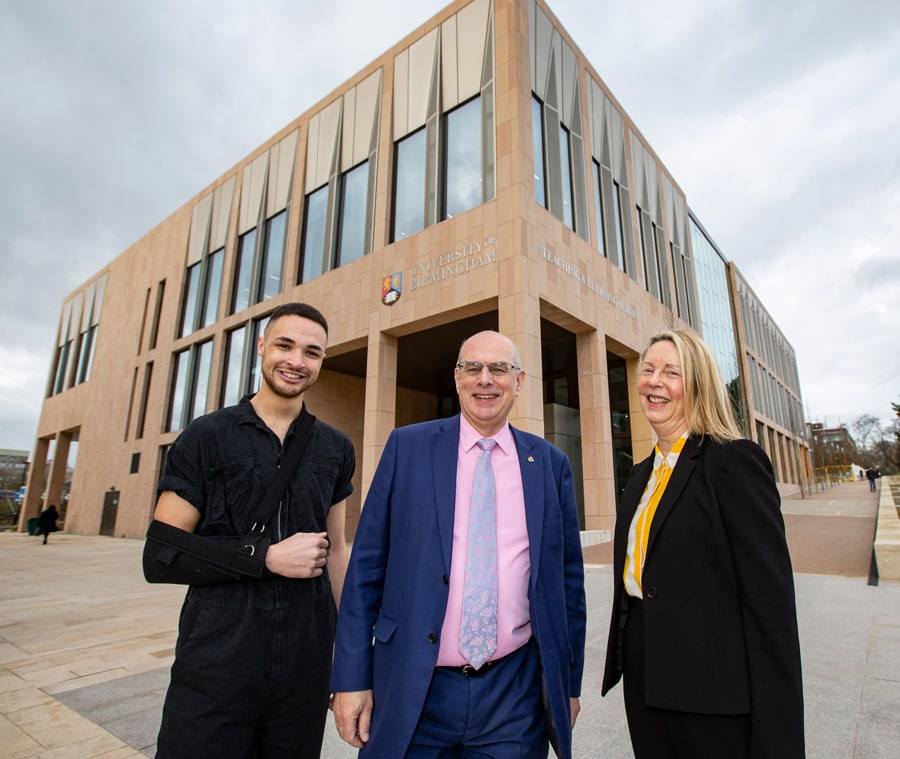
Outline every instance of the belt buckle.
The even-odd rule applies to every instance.
[[[491,666],[493,662],[489,661],[484,663],[481,667],[476,667],[469,663],[462,665],[460,672],[466,677],[477,676],[487,671]]]

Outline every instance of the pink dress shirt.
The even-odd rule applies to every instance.
[[[491,457],[497,492],[498,610],[498,647],[490,659],[498,659],[514,651],[526,643],[531,636],[528,588],[530,577],[529,543],[525,514],[524,494],[518,457],[510,428],[507,423],[493,438],[497,443]],[[476,443],[482,436],[461,416],[457,470],[454,527],[448,602],[443,624],[437,666],[455,666],[467,664],[458,649],[466,558],[468,522],[475,467],[480,450]]]

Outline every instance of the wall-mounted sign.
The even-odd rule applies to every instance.
[[[544,246],[539,246],[538,250],[540,257],[582,284],[585,288],[603,298],[637,321],[641,320],[640,314],[633,306],[629,306],[615,295],[581,271],[578,266],[562,258]]]
[[[496,263],[497,259],[496,244],[496,237],[492,235],[483,240],[467,243],[453,250],[418,261],[409,269],[409,291],[418,290],[433,284],[471,272]]]

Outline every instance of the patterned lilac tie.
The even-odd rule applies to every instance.
[[[496,492],[490,453],[496,445],[496,440],[483,438],[477,442],[482,451],[476,463],[468,528],[468,540],[459,646],[459,651],[473,667],[479,668],[487,661],[497,648],[498,570],[496,540]]]

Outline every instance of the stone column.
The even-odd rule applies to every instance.
[[[582,460],[584,484],[585,531],[607,531],[606,539],[611,539],[616,513],[612,436],[610,410],[608,370],[604,337],[599,331],[590,331],[576,335],[582,445]]]
[[[61,500],[63,487],[65,482],[69,450],[72,439],[72,433],[63,431],[57,434],[56,444],[50,470],[50,474],[47,482],[44,508],[51,504],[56,505],[61,514],[63,510]]]
[[[383,333],[380,329],[380,312],[375,312],[370,316],[368,341],[365,398],[365,414],[363,439],[361,490],[361,504],[364,502],[387,438],[395,426],[396,410],[398,345],[396,337]],[[354,518],[353,525],[359,521]]]
[[[37,442],[30,468],[27,481],[25,498],[21,506],[17,528],[19,532],[27,530],[27,519],[39,516],[40,512],[40,500],[47,463],[47,456],[50,440],[49,438],[40,438]]]

